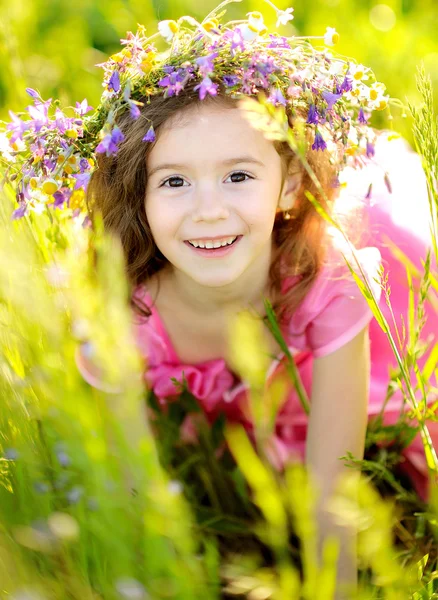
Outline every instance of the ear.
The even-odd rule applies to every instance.
[[[284,182],[278,203],[278,210],[287,210],[291,209],[294,204],[297,193],[300,188],[303,176],[302,169],[300,171],[288,174]]]

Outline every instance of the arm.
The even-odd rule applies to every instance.
[[[340,553],[338,563],[338,583],[343,582],[353,584],[357,582],[356,532],[348,529],[341,528],[331,521],[330,515],[324,512],[324,504],[334,490],[337,478],[347,469],[339,459],[349,451],[357,458],[363,458],[367,421],[367,409],[369,389],[370,363],[368,325],[354,338],[342,347],[326,356],[314,359],[312,387],[311,406],[306,444],[306,464],[310,475],[318,486],[320,491],[320,498],[317,507],[317,523],[320,530],[319,543],[329,532],[338,536],[340,541]],[[336,600],[344,598],[337,591]]]

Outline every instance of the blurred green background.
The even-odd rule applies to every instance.
[[[201,20],[220,2],[212,0],[66,0],[0,0],[0,119],[9,120],[8,109],[23,110],[30,102],[24,88],[29,86],[38,89],[44,98],[58,97],[64,107],[86,97],[92,106],[97,106],[101,92],[101,70],[95,66],[120,48],[119,40],[130,30],[135,31],[138,23],[144,23],[151,34],[156,31],[157,21],[189,14]],[[437,90],[438,82],[438,0],[388,0],[384,3],[368,0],[277,0],[278,8],[294,7],[295,20],[286,26],[280,27],[279,33],[285,35],[323,35],[327,26],[335,27],[342,37],[335,50],[344,55],[353,57],[374,70],[378,80],[385,83],[390,96],[416,103],[420,102],[415,83],[416,68],[422,60]],[[262,0],[246,0],[228,6],[228,18],[240,18],[251,10],[262,10],[269,30],[275,30],[276,13]],[[397,108],[393,113],[393,127],[412,142],[410,119],[401,119],[401,112]],[[385,114],[374,115],[372,124],[378,127],[389,125]]]

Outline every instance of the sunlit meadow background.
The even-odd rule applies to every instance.
[[[115,241],[106,239],[99,230],[89,241],[100,259],[97,273],[88,246],[87,232],[58,214],[34,216],[33,221],[10,222],[11,197],[6,191],[0,211],[0,598],[20,600],[177,598],[181,599],[246,598],[250,600],[306,598],[332,599],[336,546],[326,546],[324,569],[318,571],[314,562],[313,497],[302,471],[292,467],[285,475],[287,486],[259,460],[241,430],[227,430],[220,421],[212,431],[198,414],[198,445],[179,444],[179,426],[196,405],[185,394],[166,418],[155,412],[156,445],[146,421],[141,369],[130,335],[120,252]],[[159,20],[190,14],[201,19],[217,4],[213,2],[86,1],[0,0],[0,119],[8,120],[8,110],[19,111],[30,103],[25,87],[38,89],[43,98],[58,97],[63,107],[86,98],[95,108],[102,93],[100,71],[95,65],[119,49],[119,39],[142,22],[154,31]],[[336,0],[295,1],[295,20],[280,33],[322,36],[327,26],[335,27],[342,36],[336,50],[372,67],[378,80],[386,83],[389,95],[421,105],[415,79],[416,67],[422,60],[434,88],[438,89],[438,10],[435,0],[408,0],[383,3]],[[364,469],[394,503],[387,504],[363,481],[359,490],[349,481],[332,509],[345,520],[361,523],[360,560],[362,588],[358,598],[429,599],[436,597],[437,517],[387,474],[378,461]],[[96,342],[96,354],[121,394],[110,395],[87,386],[77,371],[74,358],[78,343],[89,337]],[[253,373],[246,372],[257,397],[257,369],[263,366],[262,356],[253,351],[258,345],[258,333],[248,325],[247,336],[239,340],[241,357],[252,357]],[[412,119],[398,111],[375,114],[373,126],[392,126],[413,144]],[[230,19],[254,9],[263,11],[269,29],[275,25],[275,14],[262,2],[244,2],[228,7]],[[219,452],[225,437],[237,460]],[[290,3],[280,2],[276,6],[286,9]],[[427,367],[432,373],[436,356]]]

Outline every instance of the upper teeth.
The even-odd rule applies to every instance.
[[[190,244],[196,247],[205,248],[218,248],[222,246],[228,245],[232,243],[236,240],[237,236],[233,236],[235,237],[230,237],[219,240],[198,241],[192,240],[188,240]]]

